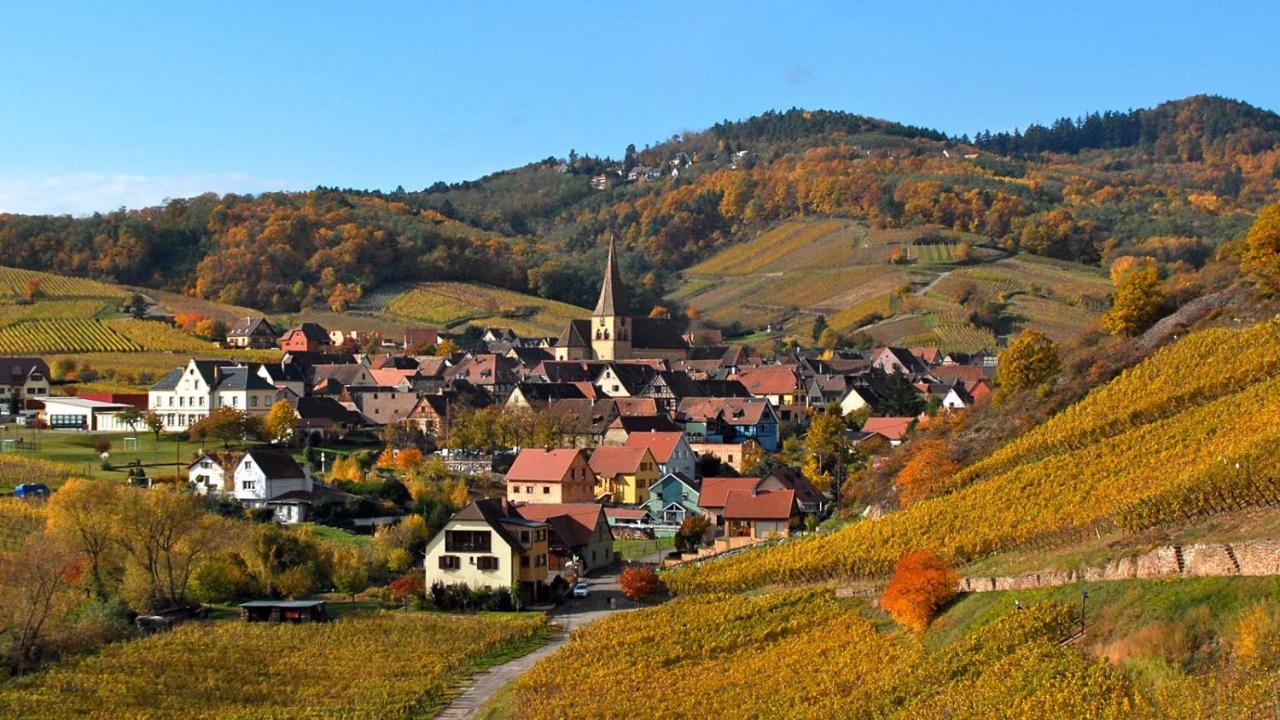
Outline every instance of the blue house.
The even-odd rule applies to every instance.
[[[680,404],[680,419],[685,422],[686,434],[692,433],[690,442],[725,443],[738,443],[753,438],[766,452],[777,452],[779,448],[779,425],[777,415],[771,403],[763,398],[687,398]]]
[[[680,473],[668,473],[650,486],[648,503],[644,507],[657,524],[678,525],[689,515],[703,514],[703,510],[698,505],[700,490],[700,483]]]

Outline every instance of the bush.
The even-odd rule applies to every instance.
[[[930,551],[918,551],[906,554],[899,561],[879,603],[898,623],[917,631],[923,631],[942,607],[955,596],[958,577],[949,564]]]
[[[654,568],[647,566],[639,566],[633,565],[625,568],[619,576],[619,583],[621,591],[625,596],[636,602],[657,592],[660,586],[660,581]]]

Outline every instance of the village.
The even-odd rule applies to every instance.
[[[412,326],[379,353],[349,352],[351,335],[308,322],[280,333],[263,317],[245,317],[227,331],[226,346],[245,349],[280,348],[278,364],[190,358],[141,394],[88,393],[53,395],[49,367],[38,357],[8,358],[0,389],[9,417],[37,440],[6,431],[3,452],[38,452],[40,433],[108,433],[121,435],[125,457],[147,432],[177,440],[175,463],[130,464],[129,481],[147,487],[167,474],[196,494],[240,504],[253,517],[282,524],[319,523],[362,534],[399,521],[414,511],[410,497],[372,502],[344,480],[435,462],[437,485],[446,477],[460,478],[468,490],[430,520],[433,535],[418,559],[428,587],[466,586],[474,591],[516,591],[523,603],[548,598],[551,580],[574,581],[629,559],[670,566],[813,530],[835,510],[846,459],[832,458],[809,469],[792,464],[816,415],[840,417],[835,445],[878,463],[920,423],[988,399],[992,392],[997,358],[992,353],[946,354],[936,348],[877,347],[867,352],[794,348],[775,358],[752,357],[741,345],[720,344],[715,332],[681,333],[669,318],[625,316],[626,288],[611,245],[598,302],[590,317],[571,321],[559,337],[522,337],[502,327],[465,335]],[[47,487],[17,486],[18,496],[47,495]],[[617,550],[627,543],[650,550],[641,556]]]

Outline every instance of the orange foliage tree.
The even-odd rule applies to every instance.
[[[880,600],[880,604],[898,623],[917,631],[924,630],[942,607],[956,594],[958,575],[948,563],[931,551],[917,551],[906,554],[899,560]]]
[[[633,566],[626,567],[620,574],[618,581],[622,594],[634,601],[638,601],[653,594],[658,590],[660,581],[654,568],[647,566]]]
[[[931,496],[944,486],[959,470],[959,466],[951,457],[946,442],[939,439],[929,439],[920,442],[911,458],[897,474],[895,482],[898,488],[899,497],[903,504],[909,504]]]

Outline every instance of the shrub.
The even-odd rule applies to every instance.
[[[620,573],[618,583],[623,594],[634,601],[638,601],[655,593],[659,589],[660,581],[654,568],[647,566],[629,566]]]
[[[917,631],[924,630],[940,609],[955,595],[958,576],[948,563],[930,551],[918,551],[906,554],[899,561],[879,603],[898,623]]]

